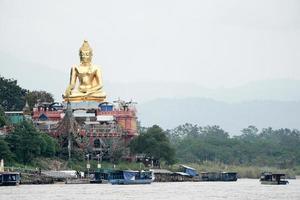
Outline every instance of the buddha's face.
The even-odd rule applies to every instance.
[[[87,64],[85,63],[90,63],[92,59],[92,52],[88,51],[80,51],[80,59],[81,63]]]

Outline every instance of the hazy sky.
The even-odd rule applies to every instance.
[[[13,56],[15,58],[58,70],[67,75],[72,64],[79,63],[78,51],[84,39],[88,40],[94,51],[94,63],[102,66],[104,81],[115,82],[137,82],[142,81],[151,82],[155,81],[193,83],[210,88],[219,87],[234,87],[252,81],[284,78],[289,79],[300,79],[300,1],[284,0],[208,0],[204,1],[194,0],[153,0],[145,1],[139,0],[99,1],[66,1],[0,0],[0,54]],[[0,61],[0,69],[9,67]]]

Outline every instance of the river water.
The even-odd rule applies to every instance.
[[[236,182],[199,182],[153,183],[149,185],[126,185],[94,184],[72,185],[59,184],[49,185],[25,185],[5,187],[0,187],[0,200],[69,200],[158,200],[162,199],[167,200],[217,200],[221,199],[252,200],[264,199],[281,200],[300,200],[300,180],[289,180],[290,184],[286,185],[261,185],[259,181],[254,179],[240,179]]]

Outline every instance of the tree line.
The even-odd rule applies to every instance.
[[[0,159],[5,159],[9,163],[20,163],[27,164],[32,162],[35,157],[52,157],[59,151],[59,147],[57,141],[53,138],[47,134],[39,131],[34,126],[30,121],[24,121],[19,124],[12,126],[12,132],[5,137],[0,135]],[[54,102],[53,95],[45,91],[30,91],[19,86],[16,80],[12,79],[7,79],[1,76],[0,77],[0,128],[2,128],[6,125],[10,125],[9,120],[5,116],[4,111],[19,111],[23,109],[26,101],[29,105],[29,109],[32,109],[33,107],[38,101],[43,102],[45,101],[50,102]]]
[[[203,127],[187,123],[179,126],[174,129],[166,131],[172,145],[176,150],[176,158],[181,162],[195,162],[193,163],[208,161],[218,162],[226,164],[245,165],[268,166],[273,166],[281,168],[290,168],[300,165],[300,131],[295,129],[279,129],[265,128],[260,131],[254,126],[250,126],[241,130],[242,135],[230,137],[229,134],[218,126],[205,126]]]
[[[245,165],[272,166],[283,168],[290,168],[296,166],[300,166],[300,131],[296,129],[279,129],[265,128],[259,131],[254,125],[241,130],[241,136],[231,136],[219,126],[201,126],[187,123],[170,130],[164,130],[160,127],[156,125],[146,128],[140,128],[140,134],[130,142],[129,147],[133,154],[141,154],[153,160],[158,163],[163,162],[169,164],[173,164],[177,162],[184,163],[199,163],[207,161],[218,162],[226,164]],[[34,157],[53,157],[61,151],[56,140],[45,133],[38,131],[29,121],[25,121],[15,126],[11,134],[6,137],[0,136],[0,157],[12,162],[30,163]],[[44,101],[53,102],[53,95],[45,91],[29,91],[18,86],[17,81],[10,79],[6,79],[0,76],[0,128],[9,123],[4,115],[4,111],[13,110],[22,110],[26,100],[31,108],[39,101]]]
[[[27,100],[28,105],[31,110],[33,107],[38,101],[43,102],[47,102],[52,103],[54,100],[53,96],[51,93],[44,91],[31,91],[23,88],[18,85],[17,80],[11,79],[7,79],[3,77],[0,74],[0,104],[3,110],[6,111],[19,111],[23,109]]]
[[[42,157],[54,157],[60,150],[57,140],[45,133],[38,131],[31,122],[24,121],[14,126],[13,131],[5,137],[0,137],[0,159],[4,159],[7,163],[11,164],[15,163],[30,164],[35,158]]]

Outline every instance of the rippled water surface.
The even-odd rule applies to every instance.
[[[241,179],[236,182],[194,182],[172,183],[154,183],[150,185],[117,185],[103,184],[67,185],[63,184],[45,185],[22,185],[14,187],[0,187],[0,200],[33,200],[37,199],[46,200],[58,200],[56,199],[70,200],[152,200],[164,199],[168,200],[189,199],[193,199],[197,200],[202,199],[236,199],[240,200],[255,199],[266,199],[279,200],[286,199],[300,200],[300,180],[290,180],[290,184],[286,185],[261,185],[258,180],[250,179]]]

